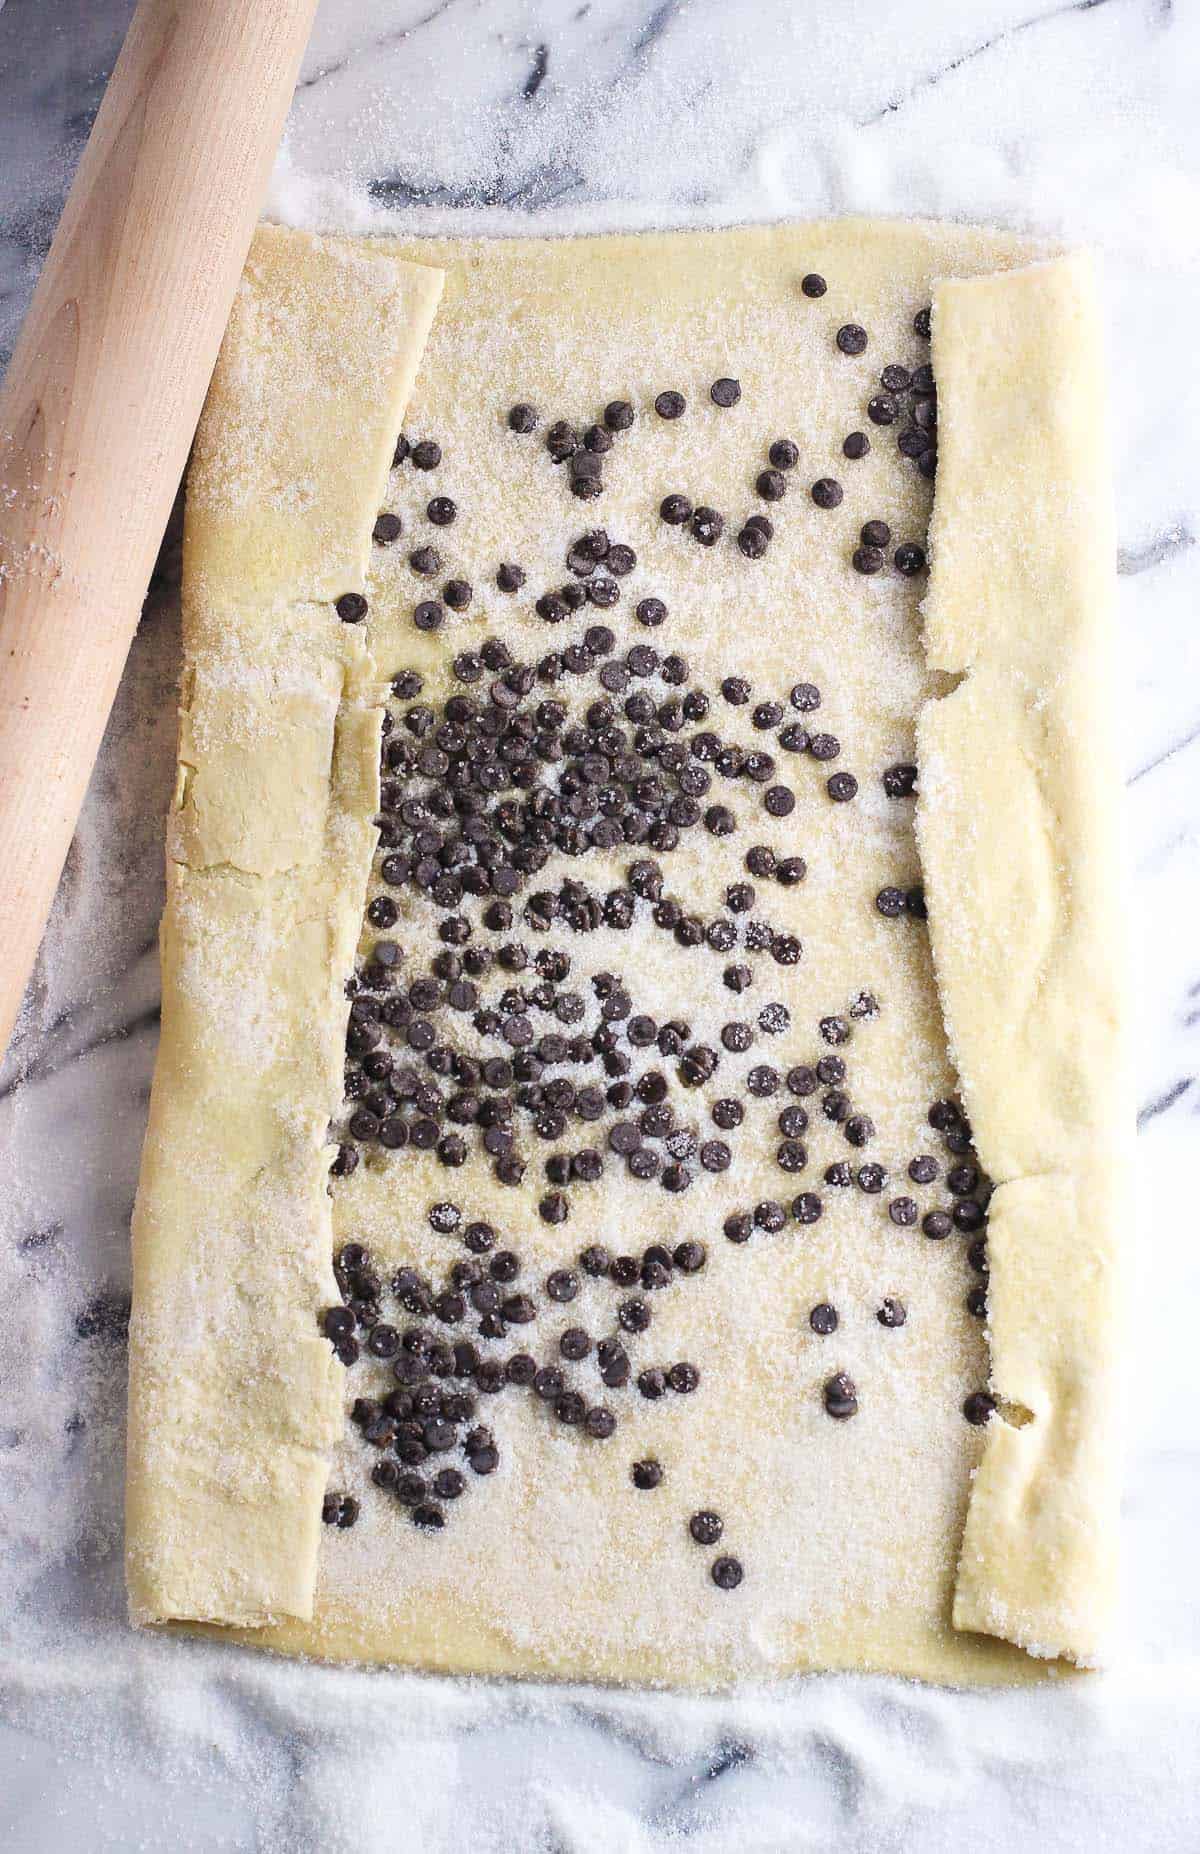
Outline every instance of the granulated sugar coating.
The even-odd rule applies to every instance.
[[[396,685],[383,742],[383,818],[348,1044],[354,1090],[338,1126],[350,1172],[333,1186],[335,1243],[367,1246],[374,1285],[343,1290],[385,1323],[349,1375],[345,1402],[386,1397],[398,1345],[468,1342],[485,1361],[529,1354],[614,1433],[596,1438],[554,1396],[411,1367],[404,1379],[425,1401],[393,1413],[412,1432],[405,1497],[370,1477],[390,1445],[348,1423],[329,1486],[358,1502],[357,1523],[325,1532],[313,1629],[282,1623],[266,1639],[317,1652],[483,1671],[545,1672],[698,1684],[859,1659],[915,1671],[951,1668],[958,1643],[941,1644],[967,1492],[981,1437],[961,1408],[989,1374],[963,1233],[944,1244],[910,1225],[952,1210],[954,1153],[928,1111],[955,1093],[921,922],[884,920],[872,900],[884,885],[919,886],[910,800],[886,795],[884,770],[911,758],[913,717],[938,684],[923,670],[916,609],[925,579],[895,570],[890,553],[924,538],[929,484],[894,442],[921,397],[872,402],[881,377],[927,385],[929,342],[914,330],[935,272],[1021,261],[1019,245],[902,231],[857,242],[819,230],[727,240],[409,248],[405,255],[450,267],[384,502],[402,533],[372,555],[365,627],[376,669]],[[476,839],[442,859],[447,771],[457,755],[501,875],[478,902],[461,893]],[[520,1272],[487,1298],[453,1274],[480,1219]],[[577,1297],[557,1305],[544,1283],[595,1244],[629,1260],[632,1282],[581,1278]],[[565,1328],[625,1347],[627,1383],[605,1384],[602,1354],[562,1364]],[[707,1246],[703,1270],[646,1277],[643,1253],[692,1239]],[[716,546],[659,512],[672,493],[723,517]],[[887,533],[886,571],[864,576],[850,558],[868,521]],[[806,865],[799,884],[762,877],[726,905],[757,859]],[[499,1463],[483,1478],[470,1471],[470,1429],[492,1430]],[[700,1508],[721,1515],[720,1552],[698,1550],[687,1521]],[[468,607],[422,619],[431,594],[457,580],[472,588]],[[1020,1679],[1022,1658],[970,1643],[982,1673]],[[853,1422],[835,1421],[825,1386],[841,1372],[853,1380]],[[472,1405],[429,1441],[439,1395],[467,1391]],[[767,551],[751,559],[734,536],[771,507]],[[791,468],[769,501],[754,489],[773,445]],[[387,1294],[397,1268],[418,1269],[436,1299]],[[649,1456],[665,1471],[651,1498],[631,1487],[630,1463]],[[717,1101],[743,1111],[706,1167]],[[508,1290],[529,1298],[532,1321],[487,1319]],[[820,1301],[841,1308],[837,1337],[814,1335],[807,1314]],[[590,429],[613,403],[632,406],[607,448]],[[843,435],[865,425],[877,438],[866,459],[845,462]],[[598,495],[572,494],[580,454],[598,461]],[[557,1175],[582,1148],[603,1168],[597,1181]],[[413,569],[414,549],[435,544],[442,562],[433,582]],[[907,1165],[936,1151],[937,1181],[914,1186]],[[683,1363],[684,1395],[642,1379]],[[505,560],[527,576],[517,597],[495,584]],[[829,275],[819,304],[797,288],[814,267]],[[853,767],[852,802],[836,804],[829,779]],[[436,1475],[465,1469],[463,1490],[439,1500]],[[908,1310],[902,1329],[876,1317],[889,1296]],[[477,1113],[506,1104],[489,1147]],[[811,1068],[816,1092],[800,1096],[785,1076]],[[738,380],[736,404],[716,403],[713,381]],[[531,407],[535,430],[513,431],[512,405]],[[741,1215],[754,1226],[748,1243],[724,1233]],[[809,490],[837,469],[837,497]],[[498,719],[466,745],[477,715]]]
[[[1155,1608],[1166,1543],[1140,1532],[1140,1665],[1082,1690],[965,1696],[883,1680],[818,1679],[722,1699],[643,1696],[290,1666],[222,1647],[133,1636],[125,1627],[119,1562],[125,1239],[152,1051],[160,822],[171,784],[177,647],[171,614],[144,628],[60,899],[24,1046],[35,1079],[46,1056],[63,1068],[3,1103],[17,1186],[8,1197],[0,1265],[10,1303],[0,1368],[9,1486],[0,1542],[7,1619],[3,1709],[34,1828],[93,1847],[390,1848],[400,1824],[432,1849],[821,1847],[1146,1848],[1177,1844],[1194,1794],[1194,1683],[1165,1665],[1179,1655],[1180,1615]],[[1018,8],[978,29],[1001,44],[974,60],[975,24],[927,8],[889,37],[877,19],[805,21],[803,96],[779,22],[757,20],[706,83],[713,24],[693,7],[662,12],[697,82],[654,71],[669,42],[626,62],[620,133],[596,128],[585,106],[606,17],[571,68],[568,36],[522,16],[499,49],[468,41],[453,19],[367,54],[357,22],[323,14],[314,70],[359,47],[358,68],[303,92],[271,201],[275,215],[332,229],[396,229],[353,179],[409,166],[429,210],[505,198],[505,170],[545,135],[551,170],[543,185],[512,189],[535,204],[553,194],[555,162],[588,171],[566,230],[860,210],[949,213],[1051,235],[1100,236],[1117,258],[1138,260],[1127,300],[1146,302],[1145,263],[1168,268],[1194,236],[1193,184],[1180,157],[1189,18],[1110,4],[1012,32]],[[552,39],[549,73],[531,107],[487,106],[520,86],[543,36]],[[1145,471],[1128,489],[1138,539],[1153,515]],[[645,22],[637,19],[605,52],[610,77]],[[112,1318],[75,1326],[97,1296],[116,1302]],[[1154,444],[1172,422],[1164,372]],[[843,1308],[851,1283],[837,1280],[816,1293]],[[1161,290],[1161,325],[1174,326],[1179,296]],[[851,125],[904,99],[865,132]],[[520,1567],[503,1560],[495,1575],[511,1586]],[[669,1607],[678,1585],[664,1579],[656,1595]],[[494,229],[522,229],[494,206]],[[1182,488],[1183,464],[1158,457]]]

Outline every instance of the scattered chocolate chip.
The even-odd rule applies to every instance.
[[[655,1458],[645,1458],[632,1463],[630,1472],[633,1485],[640,1490],[652,1490],[662,1483],[665,1474],[661,1465]]]
[[[886,1328],[898,1328],[904,1325],[907,1317],[906,1308],[900,1300],[890,1297],[883,1300],[876,1313],[877,1321]]]
[[[837,772],[826,781],[827,794],[835,802],[846,802],[851,800],[857,795],[858,783],[854,775],[847,772]]]
[[[714,404],[722,408],[731,407],[740,401],[741,391],[739,382],[734,378],[722,377],[713,381],[710,390],[710,396]]]
[[[425,471],[431,471],[440,465],[442,458],[440,446],[433,440],[423,440],[413,445],[411,452],[411,462],[415,468]]]
[[[847,323],[838,328],[835,339],[837,348],[845,355],[854,356],[862,354],[868,345],[868,338],[866,332],[861,326],[851,323]]]
[[[671,494],[664,498],[660,506],[660,517],[666,524],[678,526],[682,525],[690,519],[693,511],[693,506],[688,498],[681,494]]]
[[[702,545],[707,547],[715,545],[722,535],[724,528],[724,518],[717,510],[705,505],[698,505],[693,512],[689,525],[691,534]]]
[[[683,394],[674,390],[667,390],[658,394],[654,401],[654,410],[663,420],[674,420],[679,418],[686,409],[686,401]]]
[[[829,1415],[837,1419],[845,1419],[857,1415],[858,1405],[856,1386],[846,1373],[840,1371],[828,1379],[823,1388],[824,1407]]]
[[[691,1538],[700,1546],[709,1546],[715,1544],[722,1536],[724,1529],[724,1522],[718,1513],[710,1509],[702,1509],[691,1516],[688,1527]]]
[[[616,432],[626,431],[633,426],[635,414],[633,406],[626,400],[613,400],[606,405],[603,416],[604,425],[611,431]]]
[[[926,555],[924,549],[916,543],[902,543],[894,552],[893,561],[898,571],[906,577],[913,576],[923,571],[926,565]]]
[[[987,1391],[974,1391],[967,1396],[962,1405],[962,1412],[967,1421],[974,1426],[983,1426],[989,1421],[996,1408],[996,1400]]]
[[[368,604],[364,596],[358,593],[350,592],[339,596],[335,603],[335,609],[339,618],[346,623],[359,623],[367,616]]]
[[[867,455],[871,449],[869,438],[864,432],[855,431],[848,434],[843,441],[842,450],[845,457],[850,460],[859,460]]]
[[[818,479],[812,484],[810,492],[812,501],[820,508],[830,510],[840,506],[844,493],[841,485],[835,479],[824,477]]]
[[[508,427],[513,432],[522,435],[531,433],[537,428],[538,418],[535,408],[528,403],[520,402],[512,406],[507,416]]]
[[[836,1309],[830,1303],[819,1303],[810,1310],[809,1323],[813,1332],[822,1336],[828,1336],[838,1329],[839,1319]]]

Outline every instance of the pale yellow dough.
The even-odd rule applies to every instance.
[[[1113,1605],[1117,1490],[1112,1320],[1128,1121],[1122,1074],[1114,837],[1118,795],[1109,724],[1112,545],[1097,316],[1088,261],[959,227],[853,221],[716,233],[472,244],[336,241],[264,228],[255,241],[197,444],[189,488],[180,776],[170,836],[162,1043],[135,1223],[127,1572],[135,1620],[213,1625],[282,1651],[442,1668],[704,1686],[810,1668],[878,1668],[963,1683],[1023,1680],[1053,1659],[1089,1664],[1103,1655]],[[639,924],[632,932],[549,936],[571,953],[573,984],[619,969],[649,1013],[687,1016],[705,1042],[771,1000],[790,1010],[790,1026],[673,1102],[681,1118],[711,1127],[707,1109],[754,1061],[781,1068],[822,1054],[816,1023],[868,990],[881,1002],[843,1053],[877,1131],[870,1155],[855,1155],[814,1104],[805,1174],[784,1179],[774,1164],[775,1112],[766,1102],[734,1137],[735,1164],[679,1197],[637,1184],[615,1167],[574,1194],[571,1220],[541,1222],[540,1150],[517,1192],[475,1158],[447,1173],[427,1155],[379,1153],[328,1188],[330,1124],[341,1116],[344,981],[352,970],[375,841],[379,708],[396,671],[419,668],[429,697],[449,693],[451,657],[493,633],[533,659],[602,616],[616,626],[648,591],[670,609],[654,640],[714,695],[723,675],[746,674],[766,698],[803,678],[861,785],[853,805],[825,795],[827,765],[782,763],[797,808],[780,824],[761,812],[761,792],[728,782],[740,829],[663,858],[671,894],[710,918],[752,841],[805,855],[810,874],[798,889],[761,891],[758,907],[803,940],[796,967],[769,963],[738,1001],[720,983],[722,959]],[[709,1245],[703,1273],[658,1295],[634,1364],[690,1358],[702,1385],[691,1399],[614,1398],[618,1434],[604,1445],[563,1430],[531,1398],[494,1398],[502,1466],[471,1488],[436,1538],[369,1484],[369,1455],[344,1417],[371,1375],[345,1373],[318,1332],[319,1311],[336,1299],[330,1255],[343,1240],[368,1243],[385,1274],[404,1261],[440,1275],[460,1251],[426,1219],[431,1200],[491,1219],[525,1262],[524,1282],[574,1258],[589,1241],[618,1251],[698,1235]],[[925,1118],[930,1102],[959,1091],[996,1190],[990,1212],[989,1325],[974,1321],[962,1237],[936,1243],[888,1221],[909,1156],[942,1154]],[[866,519],[886,519],[897,539],[924,539],[930,489],[865,418],[881,365],[928,359],[912,316],[932,301],[941,416],[931,577],[864,579],[849,566]],[[518,398],[584,425],[625,396],[638,409],[605,469],[604,499],[577,504],[535,437],[504,425]],[[548,632],[532,600],[562,579],[566,543],[597,520],[638,552],[620,610]],[[879,1157],[893,1178],[884,1195],[830,1191],[813,1225],[733,1246],[721,1236],[728,1210],[812,1188],[827,1162]],[[790,435],[802,450],[767,558],[747,562],[732,535],[773,437]],[[476,588],[469,612],[422,636],[410,621],[428,592],[406,556],[422,540]],[[662,495],[677,489],[724,510],[725,542],[707,553],[657,517]],[[717,1508],[747,1572],[740,1590],[719,1592],[687,1517]],[[543,1348],[569,1323],[600,1333],[612,1318],[612,1292],[589,1282],[571,1307],[549,1309],[536,1329]],[[880,917],[872,898],[883,884],[925,880],[930,928]],[[436,437],[443,465],[388,475],[394,437]],[[602,891],[620,880],[629,854],[546,869],[543,886],[567,873]],[[363,1515],[351,1532],[319,1524],[326,1486],[356,1493]],[[882,769],[914,756],[921,766],[920,802],[887,800]],[[850,1372],[859,1414],[835,1423],[820,1402],[831,1372]],[[961,1415],[963,1396],[991,1381],[1000,1414],[978,1430]],[[708,724],[747,746],[764,744],[717,696]],[[407,891],[397,935],[408,945],[437,918]],[[634,1492],[632,1460],[657,1455],[667,1477],[654,1493]],[[423,517],[430,494],[452,494],[461,516],[445,531]],[[500,559],[517,559],[529,580],[519,599],[493,583]],[[863,357],[843,357],[832,335],[844,321],[871,335]],[[331,602],[365,589],[366,625],[342,625]],[[682,390],[688,413],[669,424],[650,409],[664,387]],[[835,512],[814,507],[807,487],[837,477],[846,499]],[[400,514],[402,542],[370,548],[377,512]],[[807,1323],[816,1301],[837,1305],[835,1334],[818,1337]],[[731,374],[742,388],[736,407],[718,409],[711,380]],[[872,432],[872,454],[858,463],[841,452],[844,435]],[[909,1311],[899,1330],[877,1322],[885,1294]],[[799,280],[821,272],[828,294],[810,302]]]

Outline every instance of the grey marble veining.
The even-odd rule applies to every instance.
[[[1200,1285],[1191,1197],[1200,1106],[1200,871],[1200,476],[1195,459],[1200,135],[1193,96],[1200,32],[1190,0],[982,0],[967,6],[943,0],[572,0],[324,0],[270,200],[275,213],[315,223],[534,226],[700,223],[862,210],[972,217],[1101,243],[1111,321],[1124,706],[1113,747],[1128,776],[1129,914],[1138,1002],[1137,1102],[1142,1136],[1135,1266],[1129,1286],[1131,1456],[1126,1504],[1128,1614],[1123,1668],[1088,1691],[994,1700],[865,1682],[819,1681],[735,1704],[528,1691],[276,1668],[167,1641],[142,1644],[130,1660],[122,1621],[120,1515],[128,1224],[157,1032],[161,830],[172,779],[178,661],[178,527],[168,534],[15,1044],[0,1075],[4,1308],[0,1341],[0,1824],[9,1847],[390,1848],[404,1794],[407,1832],[431,1849],[732,1848],[1184,1848],[1200,1845],[1192,1778],[1200,1726],[1200,1619],[1192,1560],[1200,1505],[1200,1425],[1191,1316]],[[9,0],[0,7],[0,365],[8,355],[133,0]]]

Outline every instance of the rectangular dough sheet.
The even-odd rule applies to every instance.
[[[1090,260],[965,227],[850,221],[697,234],[453,243],[324,238],[264,227],[255,238],[197,441],[188,490],[179,776],[169,835],[162,1037],[135,1220],[126,1563],[133,1620],[201,1627],[287,1652],[456,1670],[704,1686],[813,1668],[872,1668],[970,1684],[1012,1681],[1104,1658],[1114,1607],[1119,1454],[1114,1316],[1130,1125],[1122,1028],[1112,670],[1113,536],[1103,422],[1105,371]],[[720,985],[721,958],[649,928],[549,936],[573,957],[572,984],[615,968],[657,1023],[686,1011],[712,1045],[724,1020],[785,1003],[790,1021],[682,1107],[699,1114],[753,1062],[816,1062],[819,1020],[871,990],[881,1008],[853,1025],[848,1088],[876,1123],[871,1155],[854,1154],[811,1098],[810,1164],[794,1182],[774,1169],[776,1100],[753,1105],[729,1171],[676,1196],[609,1167],[557,1227],[538,1218],[543,1147],[518,1190],[498,1186],[481,1157],[449,1172],[429,1152],[370,1153],[349,1177],[329,1179],[342,1103],[347,978],[371,949],[381,713],[398,670],[419,669],[430,702],[447,697],[452,656],[496,635],[533,661],[597,620],[685,657],[723,735],[747,723],[717,695],[723,676],[747,676],[758,700],[810,680],[843,749],[835,767],[778,755],[798,803],[786,821],[762,817],[760,789],[718,782],[740,825],[729,849],[700,829],[662,861],[674,896],[709,919],[750,842],[778,843],[810,864],[797,888],[758,883],[760,908],[804,943],[798,965],[760,968],[744,1005]],[[345,1241],[365,1242],[384,1277],[404,1263],[440,1276],[460,1250],[428,1226],[428,1204],[448,1198],[496,1224],[530,1286],[597,1240],[618,1251],[700,1237],[708,1267],[658,1295],[634,1364],[693,1358],[702,1378],[692,1398],[613,1394],[618,1433],[602,1443],[560,1425],[529,1394],[485,1400],[502,1459],[427,1536],[369,1479],[373,1459],[346,1416],[365,1379],[338,1363],[319,1323],[338,1298],[331,1257]],[[926,1109],[957,1092],[990,1183],[987,1326],[965,1313],[967,1237],[938,1243],[888,1220],[910,1154],[941,1151]],[[931,302],[938,403],[937,496],[864,413],[882,365],[930,359],[911,318]],[[533,599],[562,580],[569,538],[599,523],[639,556],[618,607],[547,629]],[[893,1176],[883,1195],[829,1190],[820,1222],[728,1244],[721,1222],[744,1199],[817,1188],[829,1161],[885,1158]],[[604,461],[604,497],[576,503],[543,447],[550,419],[587,423],[618,396],[638,413]],[[437,592],[409,569],[409,548],[433,541],[474,594],[437,632],[413,629],[413,603]],[[856,574],[849,561],[863,521],[884,518],[896,540],[930,540],[930,575]],[[676,490],[727,512],[727,534],[708,552],[658,519],[660,498]],[[686,1526],[695,1509],[717,1509],[745,1581],[718,1591]],[[612,1290],[588,1280],[573,1306],[547,1309],[537,1333],[612,1321]],[[802,454],[777,507],[753,493],[768,443],[789,434]],[[881,918],[872,897],[891,882],[925,884],[929,923]],[[442,445],[438,470],[388,469],[400,429]],[[732,532],[766,506],[777,530],[764,560],[743,559]],[[640,848],[544,871],[609,886]],[[858,1416],[831,1421],[820,1388],[836,1369],[855,1379]],[[394,937],[411,947],[439,916],[406,889]],[[885,797],[881,768],[916,757],[918,801]],[[352,1530],[320,1524],[327,1487],[360,1500]],[[628,605],[653,591],[669,608],[661,629],[628,626]],[[963,1422],[963,1397],[987,1385],[998,1408],[985,1427]],[[653,1493],[630,1488],[630,1462],[653,1454],[667,1470]],[[830,804],[824,778],[850,766],[861,784],[854,804]],[[538,406],[542,429],[523,438],[504,424],[514,400]],[[529,575],[519,598],[496,590],[496,564],[513,558]],[[423,511],[438,493],[457,499],[458,522],[435,531]],[[851,321],[869,331],[865,355],[839,353],[833,331]],[[828,475],[845,486],[840,507],[819,509],[807,486]],[[883,1294],[904,1300],[908,1321],[890,1332],[875,1318]],[[838,1332],[819,1337],[807,1316],[818,1301],[839,1307]],[[402,515],[400,542],[371,547],[383,508]],[[366,623],[341,623],[334,600],[365,593]],[[869,431],[871,455],[849,462],[840,448],[849,429]],[[654,416],[662,388],[686,393],[682,420]],[[740,403],[715,407],[708,383],[738,377]],[[818,300],[798,288],[812,271],[829,280]]]

